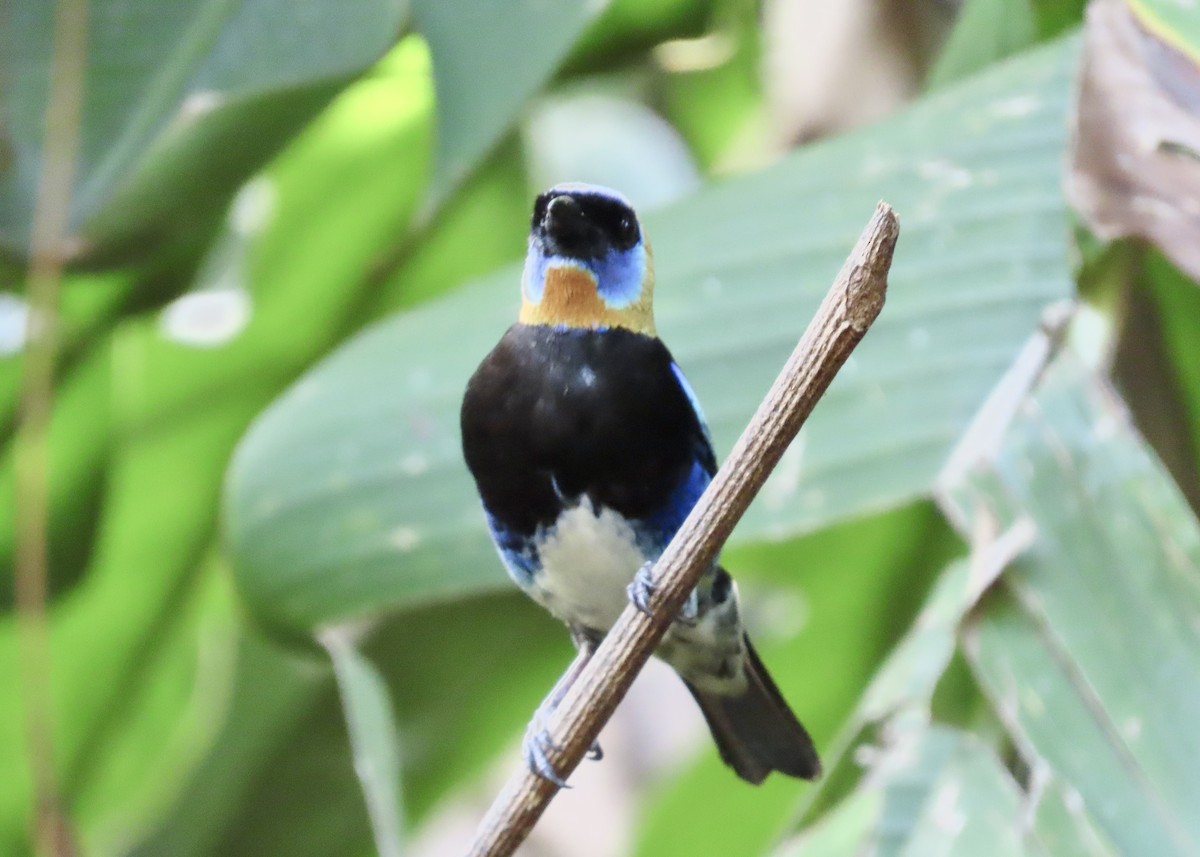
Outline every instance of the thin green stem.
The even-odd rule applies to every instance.
[[[61,804],[53,750],[51,670],[47,609],[49,486],[49,432],[57,338],[57,308],[63,261],[69,251],[70,201],[79,147],[87,39],[88,0],[61,0],[56,4],[48,102],[40,176],[31,232],[27,286],[29,308],[20,399],[19,423],[15,441],[15,471],[17,503],[15,588],[27,748],[35,802],[34,835],[36,853],[68,857],[76,852]]]

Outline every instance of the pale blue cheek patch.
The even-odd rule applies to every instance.
[[[629,250],[619,252],[612,249],[601,259],[591,263],[599,285],[599,293],[605,304],[614,309],[621,309],[634,303],[641,296],[645,266],[645,247],[640,243]]]
[[[522,289],[524,298],[531,303],[535,304],[540,302],[544,293],[546,269],[548,260],[531,240],[528,250],[522,278]]]

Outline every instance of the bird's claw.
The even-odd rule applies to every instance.
[[[566,780],[561,777],[549,759],[549,751],[559,749],[544,726],[535,728],[533,723],[526,734],[522,746],[522,754],[525,762],[530,771],[536,775],[563,789],[570,788]]]
[[[654,565],[650,562],[646,562],[639,569],[631,582],[627,587],[627,593],[631,602],[638,610],[647,615],[651,614],[650,600],[657,587],[654,583],[652,573]]]
[[[647,562],[639,568],[627,590],[628,598],[638,610],[648,615],[652,614],[650,600],[658,587],[653,578],[653,563]],[[675,621],[688,626],[695,625],[698,619],[699,613],[698,597],[694,588],[680,609]]]
[[[550,752],[561,752],[562,747],[553,740],[546,725],[546,710],[539,708],[527,729],[522,745],[522,755],[530,771],[560,788],[570,788],[567,782],[558,772],[549,757]],[[603,758],[603,751],[598,741],[593,741],[586,753],[586,758],[597,762]]]

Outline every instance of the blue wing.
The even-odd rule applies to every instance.
[[[673,360],[670,368],[691,406],[696,417],[699,428],[699,433],[693,440],[694,449],[696,457],[710,478],[717,472],[717,465],[711,442],[711,435],[702,408],[696,395],[679,366]]]
[[[696,431],[688,440],[692,449],[692,465],[684,477],[658,512],[641,522],[640,533],[646,554],[656,557],[667,545],[707,487],[717,470],[717,465],[711,442],[709,430],[699,401],[679,366],[672,361],[671,369],[682,391],[689,402],[696,417]]]

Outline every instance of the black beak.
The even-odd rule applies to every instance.
[[[557,254],[582,258],[594,257],[604,252],[604,240],[601,231],[588,219],[579,203],[571,196],[564,194],[552,198],[549,202],[542,222],[542,226],[549,245],[548,249]]]

